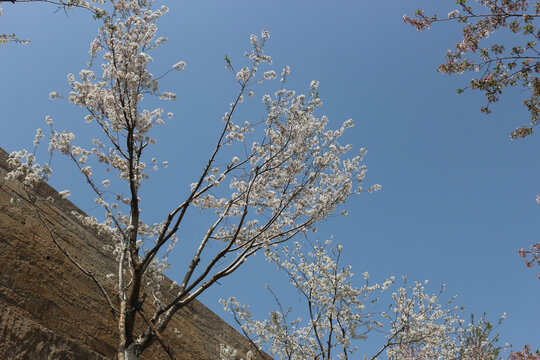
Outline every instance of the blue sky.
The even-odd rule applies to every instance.
[[[226,53],[233,61],[242,61],[242,52],[249,49],[249,35],[267,29],[272,34],[267,49],[278,69],[287,64],[292,69],[288,87],[306,92],[312,79],[320,81],[320,95],[325,105],[320,112],[327,115],[335,128],[350,117],[357,123],[344,139],[358,148],[367,147],[368,184],[379,183],[384,188],[380,192],[351,197],[346,207],[350,216],[332,218],[321,225],[320,239],[333,235],[336,243],[345,244],[345,259],[358,275],[367,269],[375,280],[406,273],[411,280],[429,279],[433,292],[446,283],[448,296],[458,294],[457,303],[480,315],[484,310],[493,321],[505,311],[509,317],[499,329],[502,342],[540,347],[540,306],[540,285],[534,270],[526,269],[515,251],[538,241],[540,206],[534,201],[540,190],[539,135],[511,142],[509,132],[527,121],[528,115],[520,103],[521,89],[508,92],[487,117],[478,111],[486,103],[481,93],[456,94],[456,89],[465,85],[473,75],[447,76],[436,73],[436,66],[444,61],[444,52],[460,40],[458,27],[444,23],[422,34],[401,21],[404,13],[412,14],[418,7],[444,15],[454,9],[455,1],[372,1],[220,1],[177,1],[169,3],[170,12],[158,24],[160,34],[169,37],[169,44],[154,55],[157,69],[164,69],[182,59],[189,65],[182,73],[165,78],[160,87],[178,92],[178,102],[162,105],[176,117],[156,133],[159,138],[156,152],[171,165],[149,182],[144,194],[148,199],[147,214],[159,214],[187,190],[208,155],[220,129],[221,117],[235,93],[235,80],[225,71],[223,58]],[[0,47],[0,146],[9,151],[31,147],[35,128],[45,127],[44,115],[51,115],[59,126],[84,134],[83,113],[67,103],[48,101],[50,91],[67,92],[66,73],[77,73],[89,61],[88,48],[98,26],[88,15],[76,10],[67,15],[43,4],[3,4],[0,33],[13,33],[32,40],[29,46],[11,45]],[[265,297],[264,283],[273,283],[294,302],[296,296],[277,282],[274,270],[259,257],[231,278],[206,293],[200,300],[227,320],[216,300],[233,295],[252,305],[257,315],[267,311],[271,301]],[[80,178],[60,159],[55,159],[52,185],[59,189],[70,188],[72,201],[90,214],[96,210],[90,193],[80,185]],[[259,118],[265,114],[263,106],[248,106],[243,115]],[[196,236],[198,220],[195,212],[186,231]],[[181,276],[181,269],[171,269],[169,277]]]

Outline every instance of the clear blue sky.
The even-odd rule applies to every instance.
[[[540,134],[518,141],[510,141],[509,132],[527,121],[528,115],[520,103],[521,91],[509,92],[487,117],[478,111],[485,101],[481,93],[456,94],[456,89],[468,83],[472,74],[451,77],[436,73],[436,66],[444,60],[444,52],[459,41],[459,28],[448,23],[421,34],[401,21],[404,13],[412,14],[419,6],[444,15],[454,8],[456,1],[370,1],[213,1],[169,2],[170,12],[158,24],[160,34],[169,37],[169,44],[155,55],[157,69],[163,69],[183,59],[189,65],[183,73],[166,78],[161,87],[178,92],[178,102],[162,105],[177,116],[160,131],[157,149],[171,165],[148,184],[146,214],[163,214],[186,191],[218,135],[222,115],[234,95],[235,81],[224,69],[223,56],[240,61],[242,52],[249,49],[249,35],[266,28],[272,34],[267,50],[278,67],[290,64],[292,71],[288,87],[304,92],[312,79],[320,80],[320,94],[324,103],[321,113],[328,115],[334,128],[350,117],[358,124],[348,134],[345,141],[367,149],[368,183],[380,183],[384,188],[378,193],[353,196],[346,206],[350,216],[333,218],[321,225],[320,238],[334,234],[335,242],[345,244],[346,258],[358,275],[367,270],[376,279],[406,273],[411,280],[429,279],[433,292],[446,283],[448,295],[458,294],[457,303],[478,314],[485,311],[494,320],[505,311],[509,317],[499,329],[502,342],[540,347],[540,283],[534,270],[526,269],[515,251],[539,240],[540,206],[534,201],[540,190]],[[81,111],[66,103],[48,101],[50,91],[67,92],[66,73],[78,73],[88,60],[88,48],[98,26],[86,14],[76,10],[67,15],[43,4],[3,4],[5,16],[0,18],[0,33],[13,33],[32,40],[29,46],[11,45],[0,47],[0,146],[9,151],[31,147],[35,127],[45,127],[44,115],[52,115],[60,129],[69,128],[82,135],[85,130]],[[257,315],[266,311],[269,303],[263,285],[276,276],[260,255],[242,271],[206,293],[201,301],[227,320],[216,300],[233,295],[253,305]],[[61,160],[55,160],[52,184],[59,190],[70,188],[72,201],[90,214],[96,210],[91,195]],[[196,236],[198,220],[194,213],[186,237]],[[259,119],[265,111],[261,105],[243,114]],[[180,269],[172,269],[169,277],[181,276]],[[278,286],[294,302],[297,296]]]

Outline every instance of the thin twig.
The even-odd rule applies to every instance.
[[[69,261],[73,264],[85,275],[91,278],[98,287],[106,299],[109,305],[114,316],[117,317],[118,311],[114,306],[108,294],[104,288],[92,272],[85,269],[74,259],[71,256],[59,243],[56,239],[54,232],[51,229],[42,216],[40,211],[37,205],[28,192],[27,193],[28,197],[40,221],[44,226],[48,232],[53,242],[56,246],[66,257]]]

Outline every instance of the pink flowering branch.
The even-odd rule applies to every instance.
[[[538,76],[540,69],[540,54],[537,47],[537,42],[540,37],[540,31],[534,21],[540,17],[540,6],[538,2],[533,7],[527,0],[483,0],[477,1],[483,10],[478,12],[464,0],[458,0],[460,8],[449,13],[447,18],[440,18],[436,15],[428,16],[420,9],[416,11],[414,17],[404,16],[403,20],[420,31],[430,28],[433,23],[444,22],[457,22],[463,24],[463,36],[462,41],[456,44],[453,50],[449,50],[446,55],[446,62],[438,67],[439,72],[447,74],[461,74],[467,71],[480,72],[482,75],[473,79],[467,87],[458,89],[459,94],[468,88],[482,91],[486,96],[487,104],[481,108],[481,112],[489,114],[491,104],[499,101],[500,96],[506,87],[520,86],[525,88],[529,94],[523,103],[530,114],[530,122],[512,131],[511,138],[522,138],[533,133],[533,128],[540,122],[540,83]],[[494,44],[490,46],[482,47],[482,42],[492,34],[508,29],[512,33],[522,35],[522,40],[513,44]],[[475,57],[470,59],[467,55]]]
[[[511,352],[510,357],[509,355],[509,360],[540,360],[540,350],[537,350],[533,353],[532,353],[529,345],[525,345],[522,351]]]
[[[526,266],[531,268],[534,266],[540,266],[540,243],[535,243],[537,244],[532,245],[530,249],[531,250],[526,250],[523,248],[518,251],[518,255],[526,259],[525,262]],[[540,278],[540,273],[537,273],[538,277]]]

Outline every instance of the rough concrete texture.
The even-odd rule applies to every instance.
[[[22,191],[18,184],[5,182],[7,153],[0,148],[0,360],[17,359],[46,360],[67,359],[114,359],[117,341],[115,316],[110,312],[103,296],[93,281],[77,269],[59,250],[54,244],[32,205],[23,200],[16,206],[10,204],[10,199]],[[219,343],[233,345],[243,356],[251,347],[247,340],[197,300],[178,312],[163,335],[178,359],[219,359]],[[54,189],[43,183],[36,188],[42,197],[53,196],[54,202],[40,202],[39,207],[43,218],[62,243],[63,247],[85,268],[97,274],[115,273],[115,263],[109,253],[103,249],[105,239],[101,238],[91,230],[82,226],[71,214],[72,209],[83,212],[67,200],[62,200]],[[156,341],[141,358],[146,359],[170,359]],[[112,293],[113,284],[100,275],[100,279]],[[152,308],[144,306],[145,314],[151,314]],[[182,333],[179,338],[174,332],[175,327]],[[138,316],[138,325],[142,328],[143,320]]]

